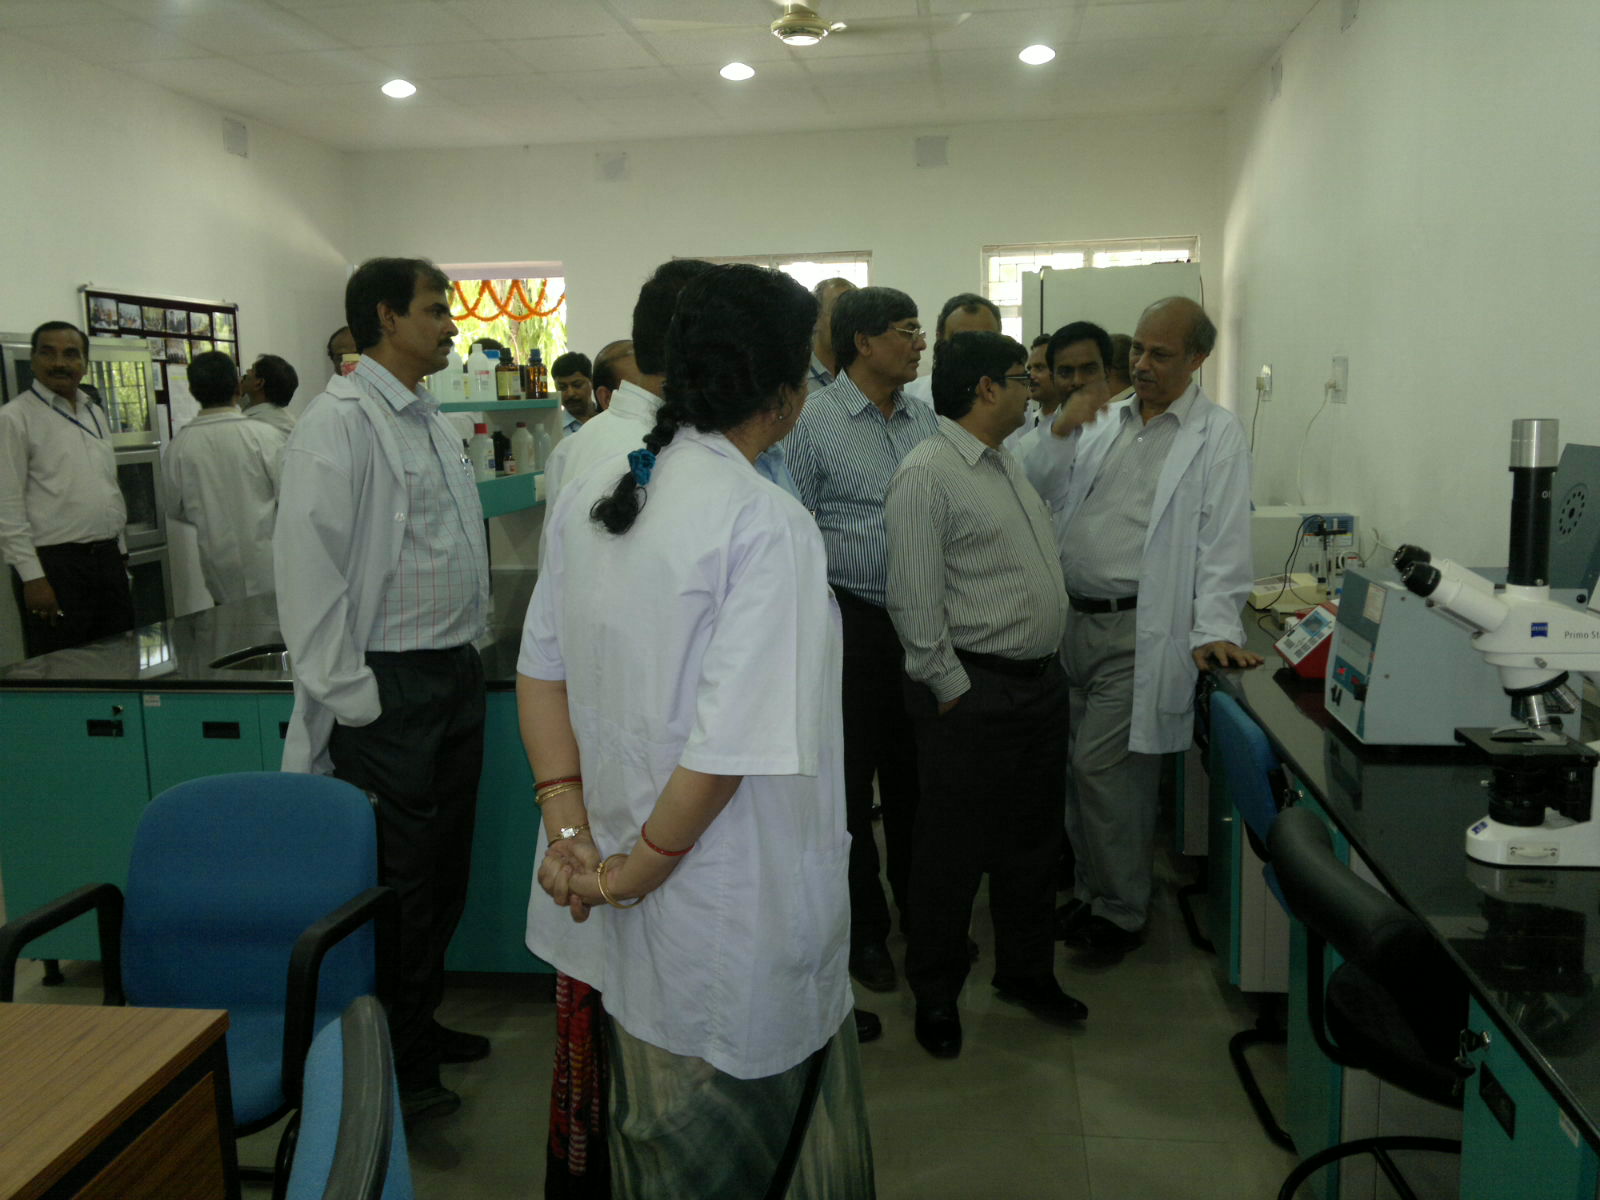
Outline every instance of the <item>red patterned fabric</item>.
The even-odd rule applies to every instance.
[[[602,1024],[604,1013],[599,992],[582,982],[558,972],[556,978],[557,1029],[545,1187],[546,1200],[606,1200],[610,1195],[610,1174],[606,1136],[607,1065]]]

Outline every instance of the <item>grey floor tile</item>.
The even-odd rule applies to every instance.
[[[916,1140],[895,1139],[875,1152],[878,1200],[1075,1200],[1087,1200],[1091,1193],[1082,1139],[1072,1136],[1053,1137],[1034,1133],[975,1130],[962,1123],[927,1126]]]
[[[1294,1157],[1267,1144],[1211,1142],[1090,1136],[1082,1139],[1089,1173],[1089,1200],[1270,1200],[1296,1161]]]

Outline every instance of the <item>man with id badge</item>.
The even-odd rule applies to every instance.
[[[31,337],[33,385],[0,411],[0,550],[11,567],[28,657],[91,642],[133,628],[134,614],[123,541],[127,510],[118,485],[109,418],[80,385],[88,364],[89,340],[79,328],[63,321],[40,324]]]

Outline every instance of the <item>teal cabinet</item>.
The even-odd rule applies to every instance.
[[[526,914],[536,859],[539,813],[533,798],[533,781],[518,727],[515,694],[507,690],[488,693],[484,763],[480,784],[469,893],[464,913],[446,956],[446,968],[457,971],[517,972],[548,972],[552,969],[525,947]]]
[[[0,692],[0,848],[0,875],[4,882],[7,915],[15,918],[84,884],[109,882],[125,887],[129,847],[149,794],[141,697],[135,693],[36,693]],[[27,947],[28,958],[99,959],[95,918],[88,914]]]
[[[263,756],[258,694],[168,692],[147,694],[143,697],[146,750],[148,754],[150,795],[154,796],[178,783],[210,775],[262,770]]]
[[[288,723],[292,714],[294,701],[292,692],[277,692],[256,695],[261,757],[260,770],[279,771],[281,767],[283,749]]]
[[[1469,1054],[1478,1070],[1468,1082],[1463,1113],[1461,1195],[1476,1200],[1593,1200],[1600,1180],[1600,1160],[1506,1036],[1473,999],[1469,1011],[1470,1030],[1487,1036],[1487,1042]]]

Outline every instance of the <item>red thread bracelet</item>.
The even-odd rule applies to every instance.
[[[582,783],[582,778],[580,774],[575,776],[565,777],[541,781],[536,787],[536,792],[541,791],[559,784],[568,783]]]
[[[680,850],[667,850],[656,845],[648,836],[646,832],[645,823],[641,823],[641,837],[649,849],[663,856],[670,857],[679,857],[687,853],[694,848],[693,845]]]

